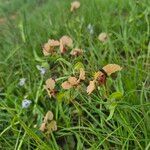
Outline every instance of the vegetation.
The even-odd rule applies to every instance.
[[[71,4],[72,0],[0,0],[0,85],[0,149],[6,150],[33,149],[63,149],[68,150],[75,149],[79,150],[86,149],[94,150],[97,149],[116,150],[150,149],[150,104],[149,100],[150,94],[150,46],[149,42],[150,28],[150,2],[147,0],[118,0],[80,0],[80,8],[70,11]],[[100,85],[96,83],[96,87],[91,93],[87,92],[88,83],[93,80],[95,74],[107,64],[117,64],[123,68],[118,72],[107,78],[107,83]],[[63,35],[69,36],[74,44],[61,54],[58,46],[55,52],[47,56],[43,56],[43,45],[50,39],[60,40]],[[69,80],[70,75],[79,79],[81,69],[85,71],[85,79],[77,83],[75,87],[73,84],[70,89],[64,89],[62,83]],[[78,48],[83,50],[82,55],[74,56],[69,55],[73,48]],[[51,83],[55,81],[55,89],[50,87],[50,94],[46,84],[47,79],[51,79]],[[108,37],[106,42],[99,37],[100,32],[106,34]],[[44,129],[40,127],[45,124]]]

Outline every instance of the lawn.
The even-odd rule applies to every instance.
[[[0,0],[0,149],[5,150],[24,150],[28,149],[47,150],[51,149],[78,150],[100,150],[150,150],[150,45],[150,1],[146,0],[80,0],[80,7],[70,12],[71,0]],[[49,39],[57,40],[58,46],[47,47],[52,50],[47,54],[44,54],[45,46]],[[107,64],[116,64],[119,69],[114,70],[109,66],[112,71],[112,75],[107,77],[108,73],[108,69],[104,69]],[[67,36],[70,40],[70,44],[62,45],[63,49],[59,48],[63,36]],[[104,39],[98,38],[100,33],[106,34]],[[105,78],[98,78],[101,71]],[[92,92],[87,91],[88,86]],[[78,51],[73,51],[75,47]]]

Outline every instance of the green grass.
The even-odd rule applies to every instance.
[[[70,6],[71,0],[7,0],[0,0],[0,17],[7,20],[0,24],[0,149],[6,150],[17,149],[76,149],[80,150],[84,149],[133,150],[143,149],[150,150],[150,86],[150,47],[148,48],[150,29],[150,2],[146,0],[137,1],[133,0],[81,0],[81,6],[74,14],[70,13]],[[56,78],[65,77],[73,74],[73,68],[77,62],[83,62],[88,79],[91,79],[93,73],[108,63],[117,63],[124,69],[120,72],[115,80],[109,79],[110,93],[117,91],[123,92],[123,96],[118,102],[113,116],[108,122],[106,120],[110,112],[105,108],[106,103],[101,96],[102,88],[100,88],[95,92],[89,96],[85,93],[87,87],[83,86],[82,90],[71,90],[68,97],[62,101],[48,97],[46,92],[43,88],[45,81],[51,76]],[[85,55],[72,59],[66,54],[63,56],[59,55],[51,56],[47,58],[43,56],[41,46],[50,38],[58,39],[64,35],[69,35],[74,40],[74,45],[85,50]],[[50,135],[46,135],[38,130],[43,117],[49,109],[54,113],[54,117],[57,122],[58,130]],[[112,34],[107,44],[100,43],[97,38],[100,32],[106,32]],[[47,73],[42,77],[36,67],[36,65],[48,65],[49,62]],[[21,103],[25,96],[33,102],[28,109],[22,109]],[[87,31],[87,27],[90,22],[94,27],[94,34],[92,37]],[[25,86],[23,87],[18,86],[19,79],[23,77],[27,79]],[[11,19],[11,14],[17,14],[16,20]],[[59,61],[57,59],[62,57],[65,60]],[[58,83],[62,83],[64,79],[60,79]],[[33,128],[36,123],[38,128]],[[79,113],[73,114],[75,110]]]

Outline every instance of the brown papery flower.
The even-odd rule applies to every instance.
[[[69,36],[65,35],[61,37],[60,40],[60,51],[61,53],[65,53],[66,52],[68,47],[71,48],[73,44],[73,41]]]
[[[43,52],[44,56],[46,56],[50,55],[54,53],[54,48],[60,45],[60,42],[56,40],[50,39],[49,39],[47,43],[44,44],[43,48]]]
[[[70,53],[70,55],[74,56],[78,56],[83,54],[83,50],[78,48],[73,49]]]
[[[72,12],[79,8],[80,6],[80,2],[79,1],[75,1],[71,3],[71,6],[70,11]]]
[[[81,80],[85,80],[85,72],[83,68],[80,68],[80,74],[78,79],[75,77],[69,77],[67,81],[63,82],[61,86],[62,86],[63,89],[69,89],[73,87],[75,87],[80,84]]]
[[[44,117],[43,121],[39,129],[43,132],[46,131],[49,133],[53,131],[56,131],[57,129],[57,124],[55,120],[53,120],[53,116],[54,116],[52,112],[50,111],[48,111]]]
[[[101,85],[105,85],[106,83],[107,77],[116,72],[122,70],[122,67],[118,66],[120,65],[114,64],[109,64],[105,66],[101,69],[99,70],[101,71],[96,72],[94,76],[94,80],[90,81],[90,82],[87,88],[87,93],[90,94],[97,88],[95,86],[96,84]]]
[[[47,91],[49,96],[52,97],[52,96],[55,97],[56,92],[55,94],[56,90],[55,92],[55,80],[51,78],[50,78],[46,80],[46,85],[44,86],[46,90]]]
[[[109,37],[107,33],[103,32],[99,34],[98,39],[103,43],[105,43],[107,41]]]

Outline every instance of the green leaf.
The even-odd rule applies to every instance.
[[[63,64],[66,64],[69,68],[71,65],[72,64],[63,58],[59,58],[55,61],[57,62],[58,61],[65,63]]]
[[[123,96],[124,95],[120,92],[116,92],[112,93],[109,97],[109,100],[112,100],[112,101],[109,101],[107,105],[107,109],[109,109],[110,113],[107,119],[105,120],[107,121],[111,119],[112,118],[115,111],[116,105],[117,107],[117,102],[113,101],[113,100],[120,100]]]
[[[56,97],[58,101],[58,102],[62,102],[64,98],[66,92],[59,92]]]
[[[37,105],[34,105],[33,110],[33,115],[36,116],[37,116],[36,124],[38,125],[42,125],[41,124],[43,120],[43,116],[44,118],[43,113],[43,109]]]
[[[49,64],[46,62],[42,62],[41,66],[45,68],[49,68]]]
[[[40,62],[44,62],[44,60],[38,56],[35,50],[33,50],[33,54],[36,61]]]
[[[79,62],[77,62],[74,66],[74,70],[80,70],[80,68],[84,68],[84,67],[83,63]]]
[[[26,40],[26,37],[24,32],[24,28],[23,21],[20,21],[19,25],[18,23],[18,27],[19,27],[22,39],[22,40],[25,44]]]
[[[59,92],[56,97],[58,102],[62,102],[63,101],[67,102],[68,100],[69,98],[70,100],[70,90],[66,90],[68,91]]]
[[[74,138],[74,136],[73,135],[69,135],[65,138],[67,138],[67,141],[65,147],[67,149],[75,149],[76,144]]]
[[[113,103],[111,104],[110,104],[108,108],[110,112],[109,116],[107,117],[106,121],[110,120],[112,118],[115,111],[115,109],[117,105],[117,103]]]
[[[113,100],[111,99],[119,100],[123,97],[123,93],[119,92],[116,92],[112,93],[109,97],[109,99]]]

